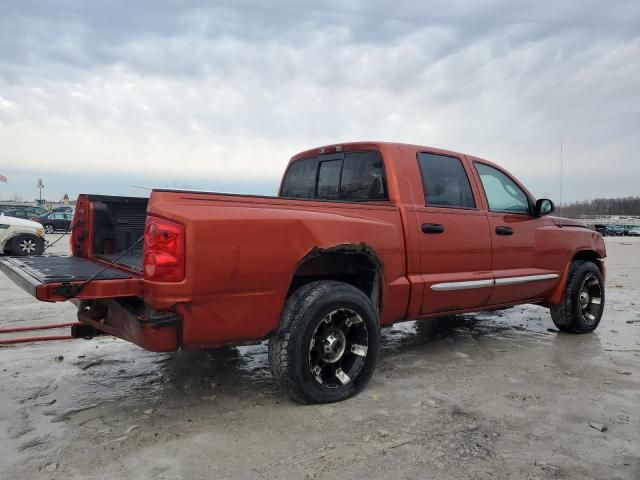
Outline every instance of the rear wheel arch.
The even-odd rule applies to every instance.
[[[292,277],[287,294],[287,298],[301,287],[311,282],[322,280],[334,280],[352,285],[364,293],[371,301],[378,313],[382,311],[383,295],[383,263],[372,248],[362,242],[361,244],[343,244],[328,248],[315,248],[306,255],[297,265]]]

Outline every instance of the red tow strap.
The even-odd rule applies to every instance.
[[[0,334],[44,330],[55,329],[67,327],[71,327],[82,324],[79,322],[70,322],[68,323],[41,325],[25,327],[20,327],[0,329]],[[34,342],[44,341],[67,340],[75,338],[70,335],[64,336],[44,336],[26,337],[6,339],[0,339],[0,345]]]

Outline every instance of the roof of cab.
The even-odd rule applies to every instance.
[[[340,151],[350,151],[368,149],[378,149],[384,146],[395,146],[406,149],[417,150],[426,149],[430,151],[457,156],[466,155],[459,152],[433,147],[396,142],[374,141],[359,141],[355,142],[347,142],[330,144],[306,150],[296,154],[289,161],[295,161],[304,158],[312,157],[326,153]]]

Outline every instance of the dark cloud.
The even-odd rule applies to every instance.
[[[387,47],[406,37],[414,38],[417,47],[427,52],[430,58],[443,58],[459,49],[490,37],[496,40],[496,54],[503,53],[526,42],[534,42],[575,32],[587,37],[627,39],[636,38],[640,29],[640,14],[636,2],[567,1],[550,3],[497,1],[461,2],[442,1],[430,2],[327,2],[321,6],[314,2],[273,2],[251,1],[213,2],[130,1],[86,2],[76,0],[59,2],[33,1],[9,2],[3,6],[3,14],[0,18],[0,58],[3,63],[3,74],[19,76],[19,68],[55,64],[65,68],[87,69],[105,65],[123,64],[137,71],[173,75],[201,75],[217,67],[224,68],[229,61],[226,55],[221,58],[211,44],[229,39],[235,39],[258,50],[266,45],[283,45],[301,50],[320,41],[338,52],[341,46],[362,44]],[[432,44],[431,32],[436,35],[437,45]],[[575,45],[569,44],[563,46],[574,52]]]
[[[288,155],[299,149],[327,142],[371,138],[431,144],[489,157],[539,184],[542,171],[556,184],[559,140],[564,139],[577,176],[595,179],[578,197],[593,196],[601,163],[606,160],[611,178],[626,169],[640,176],[633,154],[640,146],[635,130],[640,121],[640,105],[634,101],[640,70],[640,4],[631,0],[606,3],[597,1],[521,2],[490,0],[471,2],[366,1],[348,2],[238,1],[216,2],[128,1],[92,2],[79,1],[36,2],[24,1],[3,4],[0,24],[0,165],[17,161],[31,168],[41,167],[45,154],[54,150],[56,168],[72,172],[92,156],[90,170],[125,168],[138,176],[152,167],[171,176],[187,176],[186,168],[202,170],[203,174],[232,180],[247,176],[275,181]],[[607,181],[603,189],[612,193],[617,182]],[[619,194],[633,194],[626,183]]]

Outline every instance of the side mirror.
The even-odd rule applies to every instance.
[[[536,216],[541,216],[550,214],[554,211],[555,207],[552,201],[548,199],[537,199],[535,207],[535,212]]]

